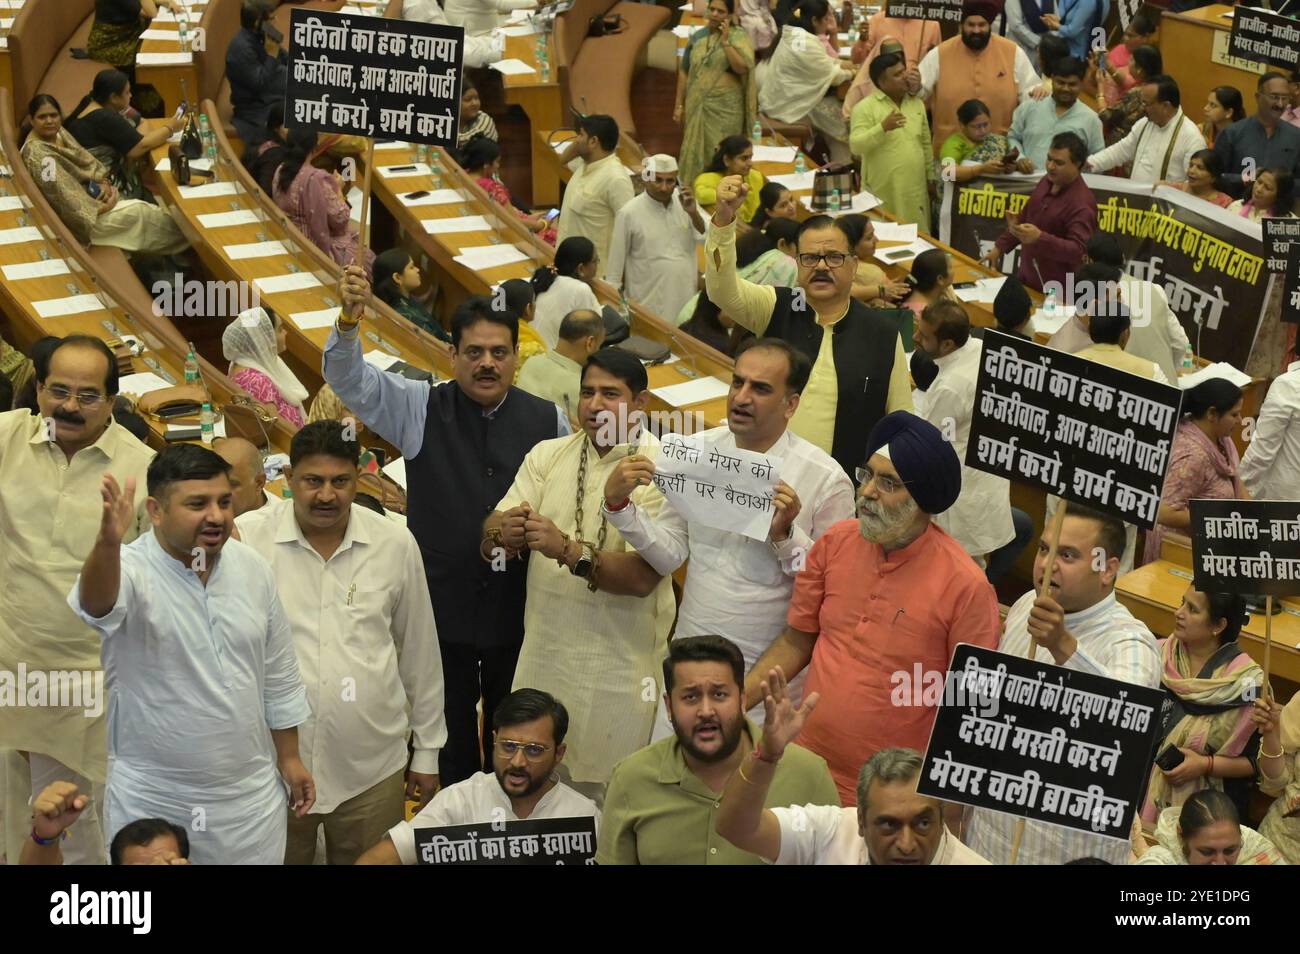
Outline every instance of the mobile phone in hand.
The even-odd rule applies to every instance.
[[[1185,760],[1186,756],[1178,747],[1169,744],[1155,761],[1155,763],[1158,767],[1167,772],[1175,769]]]
[[[549,222],[551,222],[558,218],[560,211],[557,209],[553,208],[544,215],[544,219]]]

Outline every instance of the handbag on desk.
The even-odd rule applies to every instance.
[[[831,196],[838,190],[842,200],[845,196],[851,198],[854,193],[853,176],[854,168],[851,162],[826,165],[815,172],[812,202],[812,211],[817,212],[824,212],[829,209]]]
[[[140,397],[136,404],[137,413],[160,422],[176,418],[196,416],[200,413],[203,403],[210,399],[202,387],[194,384],[182,384],[152,391]]]

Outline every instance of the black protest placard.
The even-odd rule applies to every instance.
[[[1289,16],[1262,9],[1238,6],[1234,12],[1229,43],[1229,55],[1293,71],[1300,63],[1300,23]]]
[[[1300,219],[1268,217],[1263,220],[1264,236],[1269,256],[1267,264],[1270,271],[1283,276],[1285,294],[1283,294],[1281,320],[1300,324]]]
[[[945,697],[934,724],[918,786],[919,793],[1112,838],[1128,839],[1137,803],[1145,790],[1159,730],[1162,693],[1157,690],[961,643],[953,654]]]
[[[1141,10],[1144,5],[1145,0],[1117,0],[1117,11],[1121,28],[1126,30],[1134,16]]]
[[[1194,585],[1200,592],[1233,592],[1279,596],[1300,595],[1300,502],[1194,499],[1189,502],[1193,548]]]
[[[594,864],[596,845],[595,819],[590,816],[561,818],[516,820],[483,824],[414,829],[418,865],[525,865]]]
[[[963,21],[962,0],[888,0],[886,7],[886,17],[901,19],[935,20],[941,22],[959,23]]]
[[[1178,389],[990,329],[985,334],[966,459],[967,466],[1011,480],[1038,486],[1063,498],[1109,514],[1148,529],[1154,526],[1183,393]]]
[[[291,12],[290,49],[285,115],[288,127],[384,139],[397,139],[451,148],[456,145],[463,70],[464,28],[296,8]]]

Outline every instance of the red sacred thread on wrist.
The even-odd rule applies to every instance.
[[[630,503],[630,497],[626,498],[617,506],[612,507],[607,504],[606,507],[606,511],[610,513],[615,513],[620,512],[626,508]]]
[[[760,744],[759,744],[754,747],[753,752],[754,758],[757,760],[766,762],[774,765],[779,762],[779,757],[773,758],[765,755]]]

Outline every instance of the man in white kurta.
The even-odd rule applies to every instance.
[[[663,154],[646,157],[643,175],[645,191],[622,207],[616,215],[605,271],[605,280],[655,315],[671,322],[698,289],[697,244],[704,239],[705,225],[690,189],[684,185],[677,196],[677,162],[673,157]]]
[[[293,649],[292,637],[269,565],[251,548],[227,537],[234,520],[223,460],[195,445],[172,445],[163,454],[203,452],[216,460],[218,479],[187,479],[151,489],[149,504],[156,528],[123,547],[102,526],[94,548],[66,600],[81,619],[100,633],[108,693],[108,774],[103,833],[109,842],[123,826],[138,819],[156,817],[187,827],[195,864],[283,864],[288,797],[270,732],[293,729],[311,716]],[[177,555],[173,540],[166,550],[154,507],[161,496],[168,511],[187,507],[193,485],[225,482],[225,495],[201,501],[203,528],[190,537],[203,558]],[[96,608],[82,586],[102,591],[115,563],[120,577],[110,610],[96,618],[85,607]],[[301,768],[294,745],[295,778]]]
[[[1146,115],[1137,121],[1127,135],[1114,144],[1091,155],[1087,161],[1084,171],[1104,173],[1125,165],[1130,165],[1129,180],[1141,183],[1186,182],[1189,159],[1195,152],[1208,148],[1204,137],[1196,123],[1182,111],[1177,83],[1171,77],[1161,77],[1159,81],[1145,84],[1139,91]]]

